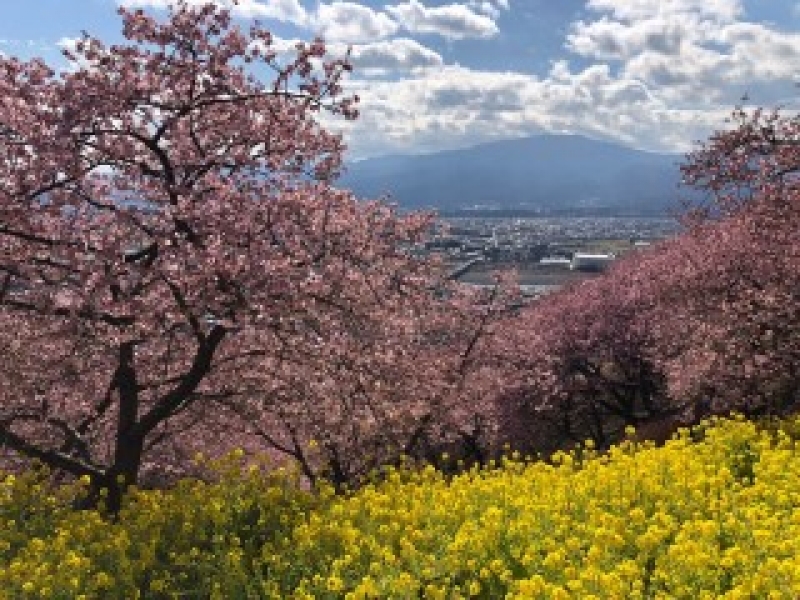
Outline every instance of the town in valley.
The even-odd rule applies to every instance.
[[[497,272],[512,269],[516,271],[523,294],[530,297],[536,297],[555,290],[570,282],[594,276],[605,271],[609,265],[629,252],[640,250],[677,233],[681,227],[675,219],[667,217],[578,217],[562,216],[540,217],[459,217],[442,217],[437,234],[427,245],[428,252],[436,252],[443,256],[451,278],[465,284],[481,286],[492,285]]]

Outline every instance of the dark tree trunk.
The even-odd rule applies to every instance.
[[[117,427],[113,462],[102,476],[92,478],[88,497],[81,503],[87,507],[96,508],[101,504],[103,489],[106,493],[105,506],[106,510],[113,515],[117,514],[121,508],[122,498],[126,487],[137,483],[144,445],[144,436],[133,429],[137,423],[140,400],[134,360],[135,343],[127,342],[120,346],[118,367],[116,372],[115,383],[119,396]]]
[[[28,458],[38,459],[51,468],[77,478],[88,476],[90,481],[87,495],[74,503],[76,508],[91,509],[103,506],[110,514],[116,515],[120,510],[125,489],[137,483],[147,436],[160,425],[187,405],[198,386],[211,369],[211,364],[215,351],[227,332],[221,326],[214,326],[207,336],[202,336],[192,365],[177,385],[163,396],[147,411],[140,415],[141,401],[134,360],[136,341],[124,342],[119,349],[117,368],[110,384],[107,402],[111,405],[111,393],[118,392],[118,412],[113,454],[110,465],[106,467],[93,463],[86,458],[74,455],[69,445],[59,450],[42,448],[11,430],[12,422],[0,422],[0,446],[6,446]],[[82,426],[77,429],[80,435],[87,433]]]

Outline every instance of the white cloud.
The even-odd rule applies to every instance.
[[[283,38],[272,35],[271,42],[268,46],[260,42],[253,42],[252,45],[257,46],[263,54],[270,52],[274,54],[274,56],[278,63],[284,64],[295,59],[297,55],[297,49],[298,45],[307,43],[308,40],[296,38]],[[335,51],[330,46],[326,46],[326,51],[331,52]],[[339,52],[344,53],[347,48],[336,48]]]
[[[75,56],[76,56],[77,60],[67,60],[67,64],[66,71],[75,71],[83,67],[87,67],[88,63],[77,55],[76,51],[76,47],[81,38],[75,37],[66,37],[66,36],[59,39],[56,43],[56,45],[59,49],[68,51]]]
[[[74,37],[62,37],[56,42],[56,46],[61,49],[69,51],[75,53],[77,44],[80,40],[80,38]]]
[[[693,140],[702,138],[711,129],[719,127],[729,110],[714,107],[700,110],[668,104],[643,82],[633,79],[615,77],[607,65],[595,65],[573,74],[566,63],[556,63],[547,77],[541,79],[522,73],[481,71],[450,65],[425,69],[399,80],[353,80],[348,86],[361,97],[359,121],[343,126],[353,158],[396,152],[429,152],[499,139],[510,138],[544,132],[569,132],[618,141],[649,150],[686,150]]]
[[[422,69],[442,67],[444,61],[440,54],[414,40],[407,38],[396,38],[388,40],[359,44],[348,44],[340,42],[326,43],[326,49],[331,57],[342,57],[349,50],[356,77],[381,78],[403,76]],[[279,62],[285,62],[293,59],[296,55],[296,46],[305,40],[281,38],[273,36],[270,48],[276,55]]]
[[[331,42],[363,43],[384,39],[396,33],[398,26],[389,15],[356,2],[344,1],[335,1],[327,3],[318,3],[314,11],[307,11],[299,0],[211,0],[218,6],[229,9],[234,16],[247,19],[273,19],[289,23],[310,30]],[[118,4],[128,7],[138,7],[158,9],[166,9],[175,4],[177,0],[117,0]],[[189,0],[189,5],[203,5],[210,0]]]
[[[502,10],[509,10],[508,0],[468,0],[468,6],[477,12],[488,16],[493,19],[497,19],[499,16]]]
[[[464,3],[456,3],[435,7],[428,7],[417,0],[409,0],[397,5],[386,6],[386,10],[396,19],[401,26],[411,33],[422,34],[435,34],[450,39],[481,38],[489,38],[498,33],[498,28],[493,19],[486,15],[477,13]]]
[[[164,10],[174,5],[176,0],[118,0],[117,4],[129,8],[150,8]]]
[[[623,60],[647,51],[651,51],[667,55],[679,55],[684,44],[694,38],[702,31],[708,36],[715,27],[691,14],[674,14],[656,18],[648,18],[632,23],[610,19],[606,16],[588,23],[580,21],[575,24],[567,38],[567,48],[581,55],[602,60]]]
[[[399,38],[390,40],[352,46],[352,58],[357,75],[378,76],[386,76],[392,73],[414,71],[422,68],[437,67],[443,65],[443,59],[439,54],[414,40],[406,38]]]
[[[404,76],[422,69],[437,68],[445,64],[440,54],[412,39],[406,38],[394,38],[387,40],[358,44],[349,44],[341,42],[326,43],[326,50],[331,57],[343,57],[349,50],[356,77],[379,78]],[[274,52],[278,61],[284,63],[295,58],[298,44],[305,43],[305,40],[284,38],[273,36],[270,50]]]
[[[676,0],[656,3],[643,0],[590,0],[589,7],[605,13],[594,21],[575,23],[567,39],[567,48],[585,57],[617,64],[620,77],[640,80],[658,92],[661,99],[674,105],[702,108],[735,101],[755,86],[763,87],[795,79],[800,58],[800,34],[780,32],[763,24],[739,20],[743,13],[741,3],[735,0]]]
[[[309,16],[299,0],[239,0],[235,2],[231,0],[211,0],[217,5],[229,9],[233,15],[243,18],[274,19],[295,24],[301,26],[307,25]],[[131,8],[138,7],[143,8],[166,9],[175,4],[177,0],[116,0],[119,5]],[[205,5],[210,0],[189,0],[189,5]]]
[[[589,0],[586,8],[612,13],[613,17],[620,20],[634,21],[677,14],[689,14],[713,18],[720,21],[733,21],[740,17],[744,11],[741,0]]]
[[[800,33],[786,33],[772,30],[760,24],[743,22],[730,25],[716,32],[713,40],[726,45],[731,49],[729,55],[735,64],[728,69],[731,79],[735,81],[795,79],[800,73],[797,68],[800,63]]]
[[[392,35],[398,30],[398,26],[392,18],[387,14],[353,2],[336,1],[329,4],[320,4],[311,20],[316,31],[329,41],[341,41],[349,43],[369,42],[383,39]]]

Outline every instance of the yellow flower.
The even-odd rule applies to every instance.
[[[113,582],[112,578],[106,573],[100,570],[95,576],[95,584],[98,588],[103,589],[109,588],[112,586]]]
[[[329,576],[326,582],[326,586],[327,590],[335,593],[344,590],[344,582],[340,577],[336,576]]]

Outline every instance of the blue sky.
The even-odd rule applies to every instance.
[[[746,93],[752,104],[796,108],[800,103],[800,0],[358,0],[240,0],[233,13],[244,23],[257,17],[275,34],[279,48],[291,48],[294,41],[322,34],[335,54],[352,45],[357,69],[346,85],[362,97],[360,120],[342,127],[354,158],[391,153],[421,153],[543,132],[570,132],[621,142],[641,149],[683,151],[722,125],[730,110]],[[52,64],[64,64],[59,52],[84,30],[107,40],[120,40],[116,5],[138,6],[163,14],[171,0],[1,0],[0,53],[25,57],[40,56]],[[231,0],[215,0],[227,6]]]

